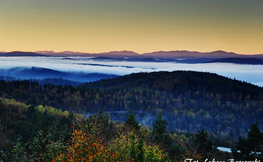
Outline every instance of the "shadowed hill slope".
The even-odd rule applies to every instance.
[[[180,93],[187,91],[201,91],[217,93],[223,94],[230,93],[234,93],[238,94],[245,95],[249,94],[252,98],[258,98],[259,94],[263,94],[263,88],[244,82],[230,79],[216,74],[202,72],[186,71],[175,71],[173,72],[163,72],[141,73],[136,73],[119,77],[112,79],[102,79],[102,80],[82,85],[82,87],[90,88],[107,89],[113,88],[130,89],[146,89],[163,91],[167,92]]]

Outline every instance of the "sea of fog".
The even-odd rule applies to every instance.
[[[190,64],[170,62],[139,62],[117,61],[111,61],[107,60],[95,61],[87,57],[0,57],[0,69],[8,69],[16,67],[39,67],[51,69],[66,72],[73,72],[96,73],[111,74],[124,75],[134,73],[143,72],[166,71],[172,71],[181,70],[207,72],[215,73],[220,75],[254,84],[259,86],[263,86],[263,65],[245,65],[225,63],[220,63]]]

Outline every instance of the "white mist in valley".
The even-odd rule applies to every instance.
[[[124,75],[134,73],[142,72],[165,71],[174,71],[179,70],[194,71],[215,73],[227,77],[243,81],[254,84],[259,86],[263,86],[263,65],[251,65],[223,63],[204,63],[192,64],[169,62],[153,62],[119,61],[98,61],[92,60],[86,57],[26,57],[0,57],[0,69],[9,69],[17,67],[28,67],[26,68],[34,67],[45,68],[64,72],[85,73],[98,73],[107,74]]]

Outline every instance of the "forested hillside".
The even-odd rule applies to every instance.
[[[113,79],[108,79],[86,84],[80,87],[64,86],[57,86],[49,84],[41,85],[35,82],[25,81],[0,81],[0,95],[5,98],[12,99],[35,106],[41,105],[46,106],[51,106],[65,111],[82,113],[84,115],[95,113],[99,110],[110,113],[110,120],[125,120],[125,114],[132,108],[136,114],[136,118],[139,122],[152,127],[156,114],[161,112],[163,116],[168,122],[168,131],[173,132],[196,132],[203,128],[214,135],[214,140],[218,146],[233,146],[235,140],[236,142],[239,136],[245,137],[250,124],[259,121],[259,129],[263,129],[263,121],[262,117],[263,113],[263,88],[239,81],[229,79],[215,74],[195,72],[180,71],[176,72],[165,72],[143,73],[133,74]]]
[[[180,71],[177,72],[141,73],[84,84],[78,87],[47,84],[42,85],[36,82],[28,81],[0,81],[0,125],[1,129],[0,158],[5,161],[27,161],[31,159],[39,161],[61,161],[72,158],[89,161],[91,159],[111,161],[134,161],[144,159],[144,161],[158,159],[157,161],[181,161],[188,157],[203,160],[207,158],[222,158],[226,160],[230,158],[247,159],[253,158],[251,151],[255,148],[261,151],[261,142],[256,142],[255,145],[248,144],[256,136],[263,139],[262,131],[263,99],[262,87],[258,87],[251,84],[229,79],[215,74]],[[219,146],[234,147],[233,154],[220,152],[211,146]],[[80,144],[85,147],[79,148]],[[85,149],[81,148],[89,148],[93,150]],[[241,148],[246,148],[245,152]]]
[[[167,121],[163,119],[161,113],[157,115],[152,129],[139,125],[132,110],[128,112],[125,122],[110,122],[108,114],[103,114],[100,110],[97,114],[87,117],[85,120],[82,115],[76,114],[70,114],[54,108],[40,105],[37,107],[32,106],[12,100],[0,98],[0,161],[13,161],[17,162],[24,161],[101,161],[124,161],[128,162],[133,161],[158,161],[162,162],[173,161],[182,161],[187,157],[191,157],[199,159],[203,159],[209,157],[228,159],[234,157],[230,154],[221,152],[216,149],[212,148],[212,144],[207,133],[203,130],[197,134],[191,133],[186,134],[182,133],[172,134],[166,133]],[[201,142],[205,142],[206,145],[198,146]]]
[[[250,95],[254,99],[258,99],[263,93],[263,88],[260,88],[257,86],[243,82],[231,79],[211,73],[200,72],[188,71],[176,71],[172,72],[163,72],[141,73],[134,73],[130,75],[122,76],[118,77],[114,79],[103,79],[99,81],[85,84],[81,87],[91,88],[108,89],[112,88],[133,89],[142,89],[155,90],[167,92],[171,92],[177,94],[183,93],[189,91],[193,92],[197,91],[209,93],[219,94],[223,95],[223,100],[230,100],[235,98],[243,97],[239,99],[243,100],[246,95]],[[233,96],[231,99],[231,95]]]

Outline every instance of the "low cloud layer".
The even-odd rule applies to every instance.
[[[95,73],[111,74],[124,75],[134,73],[142,72],[165,71],[186,70],[206,72],[216,73],[230,78],[248,82],[259,86],[263,86],[263,65],[243,65],[233,64],[219,63],[197,64],[168,63],[152,62],[119,62],[93,61],[86,58],[78,57],[74,57],[74,59],[67,59],[60,57],[0,57],[0,69],[7,69],[17,67],[41,67],[60,71],[65,72],[72,72]]]

